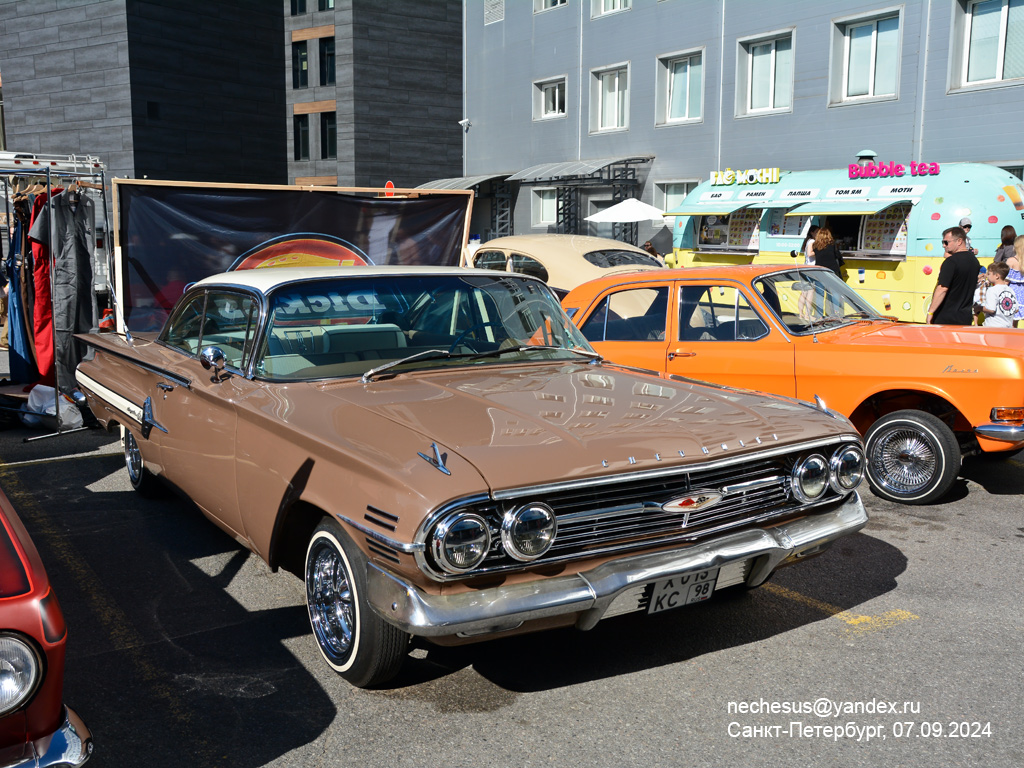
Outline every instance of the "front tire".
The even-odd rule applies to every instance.
[[[388,682],[399,672],[407,652],[409,635],[381,619],[369,606],[366,600],[366,559],[333,519],[325,519],[315,530],[308,544],[305,567],[305,578],[307,606],[315,640],[322,655],[329,665],[352,685],[361,688],[373,687]]]
[[[865,436],[867,475],[873,492],[880,497],[905,504],[924,505],[938,500],[950,490],[960,470],[962,457],[958,441],[948,426],[932,414],[915,410],[900,410],[884,416],[872,425]]]
[[[159,480],[151,473],[147,467],[136,439],[130,430],[124,429],[124,448],[126,468],[129,480],[134,490],[144,497],[151,498],[159,494]]]

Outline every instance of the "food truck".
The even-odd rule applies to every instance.
[[[976,163],[930,163],[862,160],[839,170],[784,171],[777,168],[727,169],[713,173],[665,216],[675,216],[672,256],[677,266],[758,263],[803,264],[802,241],[811,225],[828,224],[845,260],[844,279],[880,312],[905,321],[924,322],[943,256],[942,231],[969,217],[973,226],[968,235],[983,267],[992,262],[1004,226],[1010,225],[1024,235],[1024,188],[1017,176],[995,166]]]

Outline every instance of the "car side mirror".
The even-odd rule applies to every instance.
[[[213,380],[218,380],[225,366],[225,356],[221,348],[214,346],[207,346],[201,352],[199,358],[200,362],[205,369],[214,371]]]

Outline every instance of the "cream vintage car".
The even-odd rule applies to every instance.
[[[135,489],[147,493],[159,477],[185,493],[219,526],[270,564],[303,574],[314,638],[329,665],[356,686],[380,685],[398,673],[412,634],[447,645],[563,625],[589,629],[603,618],[634,611],[653,613],[706,599],[719,589],[758,586],[779,567],[820,553],[839,537],[859,530],[867,519],[857,491],[864,465],[861,439],[845,417],[792,400],[648,375],[603,362],[568,319],[548,287],[532,277],[456,268],[361,267],[319,270],[259,269],[204,278],[182,296],[159,334],[84,336],[97,353],[78,367],[78,381],[103,427],[122,426],[128,474]]]
[[[487,241],[473,255],[469,265],[478,268],[514,272],[536,277],[546,282],[560,298],[579,285],[592,279],[640,271],[664,269],[664,260],[628,243],[607,238],[569,234],[531,234],[506,236]]]

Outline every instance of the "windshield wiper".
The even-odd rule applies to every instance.
[[[876,317],[875,315],[866,311],[859,311],[855,312],[847,313],[843,315],[843,319],[852,318],[863,318],[867,319],[870,318],[872,319]]]
[[[463,356],[464,353],[455,354],[446,350],[436,349],[432,349],[419,352],[401,359],[392,361],[370,369],[362,375],[362,383],[369,383],[374,376],[388,369],[402,364],[419,360],[445,359],[457,356]]]
[[[363,383],[369,383],[376,375],[396,366],[416,361],[440,359],[463,359],[474,360],[501,356],[508,353],[538,350],[554,350],[571,352],[588,358],[595,363],[604,360],[598,353],[579,349],[545,345],[523,345],[479,353],[459,353],[438,349],[425,350],[398,360],[391,361],[366,371],[362,376]]]
[[[810,321],[809,326],[813,328],[823,325],[828,325],[841,323],[843,318],[835,316],[827,316]]]
[[[471,354],[470,359],[480,359],[499,356],[513,352],[526,352],[538,350],[553,351],[564,351],[569,352],[586,357],[595,363],[604,360],[598,353],[575,348],[568,348],[551,345],[521,345],[480,353]]]

